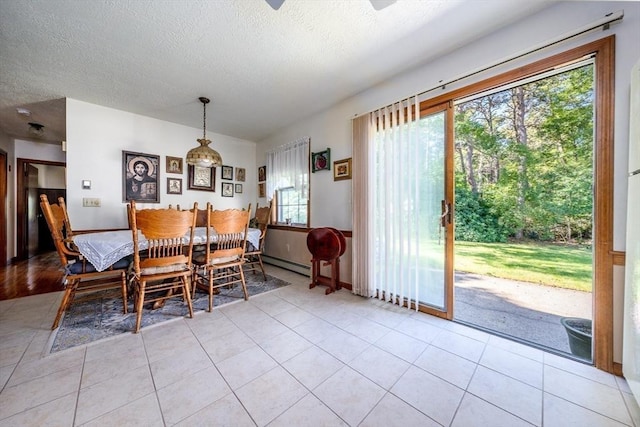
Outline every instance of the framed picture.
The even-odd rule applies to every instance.
[[[262,182],[266,181],[266,166],[262,166],[258,168],[258,182]]]
[[[233,197],[234,192],[233,183],[222,183],[222,197]]]
[[[180,178],[167,178],[167,194],[182,194],[182,179]]]
[[[166,156],[166,173],[182,174],[183,172],[183,159],[179,157],[176,157]]]
[[[126,151],[122,151],[122,183],[123,187],[122,196],[123,202],[134,200],[138,202],[151,203],[159,203],[159,180],[158,176],[159,156],[155,155]]]
[[[333,173],[334,181],[343,180],[347,180],[352,178],[352,157],[347,159],[339,160],[333,162],[334,169]]]
[[[195,190],[215,192],[215,168],[210,168],[192,165],[188,165],[188,189]]]
[[[312,153],[312,171],[313,173],[320,170],[330,170],[330,147],[325,150],[317,153]]]
[[[245,168],[241,168],[237,167],[236,170],[236,181],[244,182],[246,173],[245,172]]]
[[[263,198],[267,197],[266,196],[266,188],[265,183],[259,183],[258,186],[258,197]]]
[[[224,166],[223,164],[222,169],[222,173],[221,178],[227,180],[233,180],[233,167],[231,166]]]
[[[243,191],[243,185],[241,184],[235,184],[235,193],[237,194],[241,194]]]

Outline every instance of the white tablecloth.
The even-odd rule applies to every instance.
[[[79,251],[98,271],[102,271],[124,257],[132,254],[134,249],[131,230],[118,230],[74,235],[73,240]],[[206,227],[197,227],[194,232],[194,245],[206,243]],[[247,239],[255,247],[259,247],[260,229],[249,228]],[[147,249],[147,241],[139,231],[139,249],[143,250]],[[189,234],[184,237],[185,244],[189,242]],[[215,242],[215,231],[211,239]]]

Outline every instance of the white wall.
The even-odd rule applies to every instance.
[[[38,188],[59,189],[66,189],[66,168],[62,166],[48,165],[43,164],[41,165],[36,164],[35,166],[38,170]]]
[[[284,129],[258,144],[257,160],[263,164],[267,150],[306,135],[311,136],[311,151],[318,151],[331,147],[333,160],[351,156],[351,119],[356,115],[364,113],[406,97],[441,85],[441,81],[446,82],[535,47],[600,19],[610,12],[624,10],[625,16],[621,23],[613,24],[608,31],[597,30],[555,47],[546,49],[533,55],[442,89],[431,90],[425,97],[430,98],[483,79],[489,75],[599,39],[612,34],[616,34],[615,115],[614,202],[614,250],[625,251],[626,209],[626,173],[628,149],[629,87],[631,67],[640,56],[640,2],[579,2],[560,3],[455,51],[434,61],[402,74],[341,103]],[[351,229],[351,181],[334,182],[330,172],[317,172],[311,175],[311,227],[327,225],[342,229]],[[616,314],[614,340],[614,361],[621,362],[622,334],[620,312]],[[624,282],[618,273],[614,278],[615,306],[619,308]]]
[[[257,191],[255,147],[254,142],[208,132],[207,137],[212,140],[211,146],[222,155],[224,165],[246,168],[246,180],[243,184],[243,193],[230,198],[221,196],[220,167],[216,171],[216,181],[215,192],[187,190],[187,168],[185,162],[183,176],[165,173],[165,156],[185,157],[188,150],[197,146],[197,139],[202,137],[202,129],[193,128],[67,98],[66,114],[67,118],[67,204],[73,227],[79,230],[127,227],[126,203],[122,201],[122,151],[138,152],[160,156],[159,181],[160,204],[141,204],[142,207],[156,208],[179,204],[183,207],[192,206],[196,200],[201,208],[209,201],[218,209],[245,207],[250,203],[255,207]],[[168,195],[166,191],[166,177],[183,178],[183,195]],[[100,198],[102,207],[82,207],[82,198]],[[83,180],[91,180],[91,190],[83,190],[81,184]]]

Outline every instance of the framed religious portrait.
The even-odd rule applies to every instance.
[[[243,193],[243,185],[241,184],[235,184],[235,192],[236,194],[240,194]]]
[[[334,161],[334,169],[333,173],[334,177],[334,181],[343,180],[347,180],[352,178],[352,158]]]
[[[176,157],[166,156],[166,173],[181,174],[183,173],[183,159],[179,157]]]
[[[245,177],[246,173],[245,168],[241,168],[237,167],[236,170],[236,181],[243,182],[245,181]]]
[[[221,178],[225,180],[233,180],[233,169],[235,169],[231,166],[224,166],[223,164],[222,169],[222,171]]]
[[[133,200],[144,203],[160,203],[159,192],[159,156],[136,152],[122,151],[122,199],[124,203]]]
[[[208,191],[215,192],[215,168],[210,168],[192,165],[188,165],[188,189],[193,190]]]
[[[233,183],[224,183],[223,181],[222,186],[222,197],[233,197],[234,192]]]
[[[180,178],[167,178],[167,194],[182,194],[182,179]]]
[[[258,186],[258,197],[263,198],[267,197],[266,196],[266,187],[265,183],[259,183]]]
[[[322,170],[330,170],[330,147],[325,150],[317,153],[312,153],[311,157],[312,165],[312,173]]]
[[[262,182],[266,181],[266,166],[262,166],[258,168],[258,182]]]

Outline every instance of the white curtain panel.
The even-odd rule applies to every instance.
[[[286,188],[292,188],[299,190],[302,183],[300,178],[309,173],[309,153],[310,137],[305,137],[281,146],[271,151],[267,152],[266,177],[266,194],[268,201],[273,198],[275,191]]]
[[[419,105],[417,96],[371,113],[371,122],[375,127],[375,131],[370,135],[368,159],[370,163],[368,169],[368,199],[367,203],[368,221],[367,229],[368,243],[368,280],[374,296],[380,299],[409,307],[411,301],[419,301],[420,222],[421,216],[419,199],[420,195],[419,188],[420,177],[425,171],[420,150]]]

